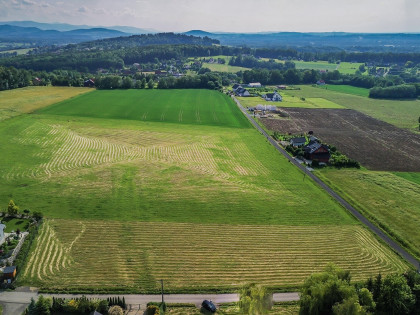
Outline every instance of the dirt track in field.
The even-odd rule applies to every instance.
[[[261,119],[268,129],[285,133],[299,134],[312,130],[315,136],[319,137],[324,142],[336,146],[339,151],[358,161],[364,166],[373,170],[396,171],[420,171],[420,136],[394,126],[353,110],[345,109],[315,109],[293,108],[282,108],[290,117],[286,119]]]

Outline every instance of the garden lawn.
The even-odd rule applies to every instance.
[[[29,225],[29,221],[26,219],[15,218],[11,218],[7,217],[8,218],[3,218],[2,217],[1,222],[6,225],[6,227],[4,231],[6,233],[10,233],[13,231],[15,231],[16,232],[18,228],[22,233],[28,229]]]
[[[418,120],[419,116],[420,100],[389,100],[375,99],[339,92],[308,86],[300,86],[301,90],[290,90],[286,92],[296,97],[313,98],[324,98],[344,107],[356,110],[375,118],[389,123],[401,128],[410,129],[411,131],[418,132]]]
[[[420,198],[420,185],[413,180],[414,177],[418,182],[418,176],[409,176],[409,180],[404,179],[405,176],[397,176],[389,172],[381,172],[357,170],[337,170],[329,169],[318,172],[321,178],[325,179],[330,186],[337,190],[357,208],[405,245],[405,247],[419,258],[420,256],[420,232],[418,228],[420,225],[420,207],[418,207]]]

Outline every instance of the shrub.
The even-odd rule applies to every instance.
[[[160,315],[160,310],[158,306],[154,305],[148,305],[145,314],[148,315]]]
[[[111,315],[124,315],[123,309],[119,306],[117,305],[113,305],[115,306],[110,307],[108,311],[108,314]]]

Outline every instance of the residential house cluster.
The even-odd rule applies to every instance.
[[[317,138],[311,135],[308,140],[306,137],[297,137],[290,139],[290,144],[294,147],[303,147],[304,157],[305,158],[312,161],[315,160],[319,161],[321,163],[328,163],[331,156],[329,148],[325,145],[319,142]]]

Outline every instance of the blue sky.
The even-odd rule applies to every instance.
[[[133,26],[143,28],[151,28],[161,31],[185,31],[193,29],[212,31],[247,32],[280,31],[307,31],[390,32],[420,32],[420,0],[273,0],[64,0],[0,0],[0,21],[23,20],[31,20],[39,22],[54,22],[105,26],[122,25]]]

